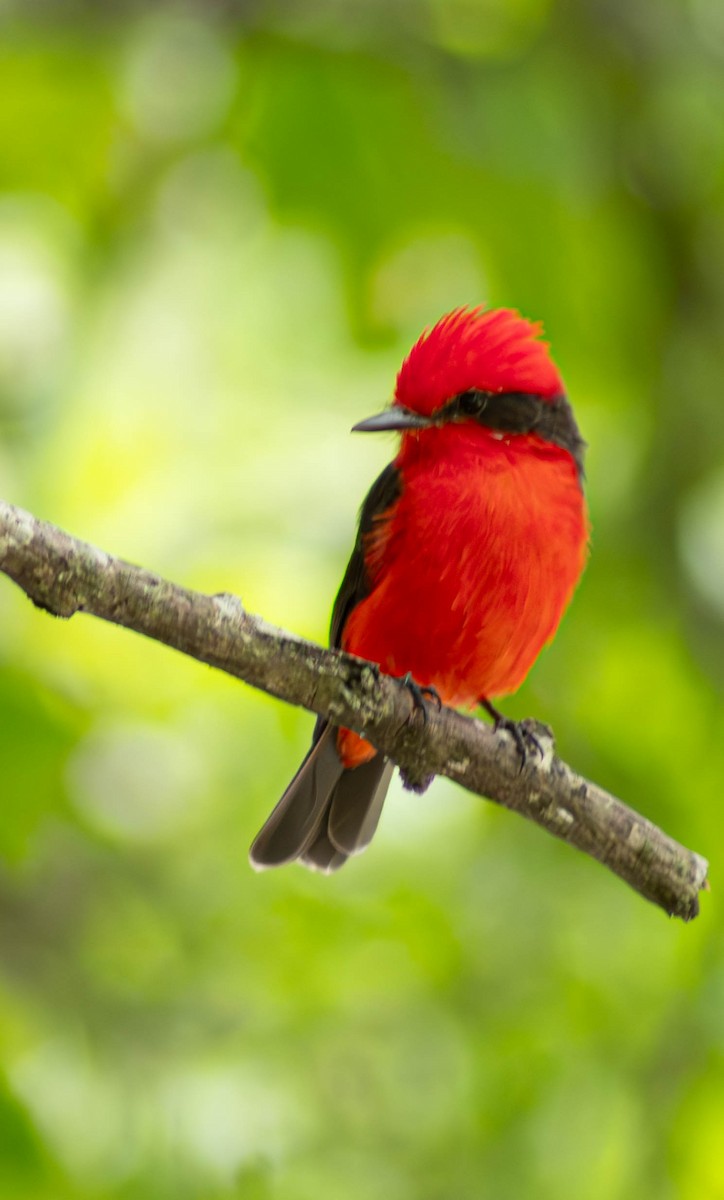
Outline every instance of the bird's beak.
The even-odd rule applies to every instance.
[[[404,407],[395,405],[369,418],[365,419],[353,426],[352,431],[357,432],[403,431],[427,428],[430,423],[430,419]]]

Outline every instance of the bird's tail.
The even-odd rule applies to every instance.
[[[252,844],[250,858],[252,866],[260,870],[282,865],[298,859],[309,868],[326,873],[334,872],[352,855],[366,849],[376,829],[394,766],[380,754],[359,766],[349,769],[344,767],[337,752],[335,727],[322,723],[309,752],[278,803]]]

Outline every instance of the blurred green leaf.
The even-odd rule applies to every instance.
[[[544,323],[589,444],[588,484],[593,520],[591,564],[559,634],[505,710],[551,721],[564,756],[711,859],[714,890],[691,927],[670,923],[590,861],[440,780],[421,798],[394,788],[372,849],[330,880],[291,870],[254,876],[245,848],[304,753],[313,720],[147,641],[85,619],[54,622],[6,585],[0,588],[0,1063],[0,1194],[42,1200],[222,1200],[561,1198],[658,1200],[724,1195],[720,1152],[724,956],[719,903],[724,652],[717,515],[724,450],[720,348],[724,298],[722,23],[715,3],[661,3],[655,17],[631,5],[512,0],[501,5],[427,2],[161,6],[5,3],[0,55],[0,491],[111,551],[209,592],[234,591],[271,621],[322,639],[363,494],[392,448],[348,438],[349,426],[385,402],[402,358],[421,328],[458,303],[511,304]]]

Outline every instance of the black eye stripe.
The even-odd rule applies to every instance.
[[[521,392],[495,393],[470,390],[456,396],[435,414],[435,424],[451,421],[474,420],[495,431],[522,434],[534,433],[541,438],[567,450],[574,459],[579,475],[583,477],[583,455],[586,444],[580,434],[569,402],[564,394],[545,401],[539,395]]]

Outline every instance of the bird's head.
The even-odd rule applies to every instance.
[[[581,474],[584,444],[568,404],[560,374],[541,335],[543,328],[510,309],[459,308],[443,317],[415,343],[398,373],[392,407],[355,425],[353,430],[366,432],[390,430],[411,433],[454,422],[471,421],[503,433],[535,434],[570,451]]]

